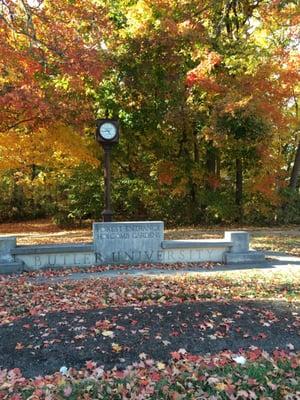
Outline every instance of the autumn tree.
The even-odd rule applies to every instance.
[[[101,80],[103,72],[108,65],[101,47],[101,38],[109,23],[105,7],[93,2],[35,1],[7,1],[1,1],[0,10],[0,48],[2,56],[0,61],[1,77],[1,89],[0,104],[1,108],[0,129],[3,147],[6,138],[10,146],[13,141],[12,136],[17,140],[16,135],[30,135],[29,141],[35,141],[38,148],[40,141],[38,130],[45,129],[50,137],[54,132],[53,143],[58,140],[55,134],[58,125],[61,134],[61,129],[66,128],[65,137],[61,141],[66,141],[69,128],[82,133],[94,120],[94,105],[91,93]],[[41,148],[41,159],[45,154],[45,149]],[[83,144],[79,139],[79,147]]]
[[[95,2],[33,1],[20,0],[16,1],[5,0],[0,3],[0,43],[1,59],[0,104],[1,108],[0,125],[0,169],[3,176],[11,176],[14,188],[30,187],[29,192],[39,183],[39,190],[45,191],[46,187],[53,186],[53,178],[61,176],[62,171],[69,173],[74,167],[84,162],[95,166],[99,163],[88,136],[88,128],[93,125],[95,104],[92,97],[93,88],[98,87],[104,71],[109,65],[101,46],[103,31],[108,28],[109,22],[105,8],[100,4]]]
[[[107,114],[121,119],[122,131],[120,144],[114,151],[115,201],[119,210],[127,215],[193,222],[236,219],[244,214],[249,219],[257,207],[262,210],[262,198],[270,211],[268,218],[274,218],[274,206],[279,207],[282,202],[281,191],[287,184],[296,189],[299,179],[298,121],[299,63],[297,36],[299,30],[296,3],[292,1],[241,0],[202,1],[128,0],[51,1],[6,1],[1,2],[0,27],[0,49],[8,62],[0,61],[2,75],[0,100],[3,111],[0,121],[0,153],[3,171],[25,169],[27,176],[56,169],[58,177],[64,169],[72,172],[72,166],[89,165],[96,167],[100,152],[93,147],[94,120]]]
[[[293,87],[298,78],[296,63],[292,62],[293,58],[293,51],[289,52],[285,49],[272,42],[271,30],[277,28],[273,21],[280,12],[285,14],[284,19],[291,29],[294,25],[293,17],[295,10],[295,4],[288,2],[281,4],[276,3],[268,4],[262,1],[246,2],[223,1],[219,3],[217,8],[213,12],[214,17],[210,19],[212,36],[209,53],[211,58],[223,60],[207,69],[206,65],[208,57],[204,58],[199,65],[188,73],[188,81],[190,86],[196,86],[208,95],[212,96],[209,124],[205,129],[208,138],[222,151],[224,157],[229,157],[228,148],[230,137],[234,139],[229,147],[235,147],[236,137],[239,131],[239,154],[244,156],[234,157],[236,172],[236,203],[241,209],[243,186],[243,166],[248,145],[253,135],[253,122],[261,120],[261,135],[257,131],[256,157],[248,150],[248,156],[257,163],[262,164],[260,173],[270,174],[269,166],[266,158],[274,158],[274,146],[269,144],[283,139],[283,132],[292,122],[286,112],[287,105],[294,93]],[[273,169],[269,181],[274,183],[282,177],[283,159],[281,155],[282,150],[277,148],[278,154],[276,154],[277,166]],[[278,185],[269,184],[269,198],[274,199],[273,193],[278,189]],[[259,154],[264,155],[264,163],[259,163]],[[263,143],[270,150],[262,152]],[[252,141],[250,146],[254,149],[256,144]],[[244,140],[240,140],[242,130]],[[268,197],[268,193],[264,190],[264,195]]]

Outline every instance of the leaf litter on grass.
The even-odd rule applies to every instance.
[[[170,352],[170,360],[154,360],[146,353],[141,360],[121,370],[113,368],[109,370],[91,360],[82,370],[68,369],[68,373],[63,375],[58,372],[50,376],[33,379],[24,379],[18,369],[0,371],[0,399],[66,399],[120,399],[124,398],[141,399],[147,398],[160,399],[202,398],[215,399],[292,399],[299,395],[299,352],[295,352],[295,343],[288,342],[284,350],[269,354],[255,346],[247,352],[233,353],[229,351],[207,356],[207,364],[200,355],[190,354],[182,347]],[[42,346],[46,348],[55,345],[51,336],[56,330],[43,321],[49,313],[62,312],[71,313],[94,309],[99,311],[113,307],[120,308],[131,306],[140,308],[212,301],[217,302],[258,299],[274,299],[295,302],[299,300],[300,273],[291,268],[284,271],[254,271],[215,273],[211,275],[181,276],[162,278],[137,277],[131,278],[98,279],[41,284],[29,282],[27,274],[16,277],[1,277],[0,294],[0,323],[3,327],[23,318],[36,318],[37,325],[43,336]],[[109,341],[110,353],[122,360],[128,350],[119,339],[118,332],[122,333],[126,327],[116,320],[96,319],[93,329],[85,330],[84,316],[78,315],[78,330],[74,332],[77,349],[84,351],[84,341],[98,334]],[[225,337],[232,328],[232,323],[248,312],[243,306],[230,318],[220,316],[216,313],[206,316],[197,329],[210,336],[213,342]],[[136,331],[143,339],[158,342],[168,350],[173,337],[178,338],[187,330],[184,321],[178,320],[179,325],[167,339],[159,332],[153,338],[148,326],[140,327],[136,319],[130,322],[130,334]],[[249,330],[236,331],[242,337],[252,339],[258,343],[269,340],[265,329],[270,329],[278,323],[276,313],[266,309],[257,311],[257,318],[263,329],[255,334]],[[35,351],[31,348],[24,348],[23,342],[17,342],[17,351]],[[23,327],[25,331],[32,329],[32,323],[25,322]],[[300,322],[297,313],[294,328],[299,330]],[[236,362],[233,357],[238,361],[242,356],[247,360],[244,364]],[[196,322],[200,312],[194,316]]]
[[[212,299],[216,301],[230,299],[269,299],[274,298],[292,301],[299,300],[300,288],[300,271],[291,268],[283,271],[235,271],[205,275],[165,277],[127,277],[90,279],[79,281],[50,282],[41,284],[27,281],[26,276],[12,277],[1,277],[0,296],[1,300],[0,307],[0,325],[27,316],[35,316],[57,311],[73,312],[77,310],[84,310],[117,306],[132,305],[147,306],[153,304],[173,304],[186,301],[203,301]]]
[[[65,371],[42,377],[31,379],[25,379],[18,368],[9,371],[5,370],[0,371],[0,398],[4,400],[41,399],[54,400],[71,399],[83,399],[87,400],[98,399],[130,399],[134,400],[155,399],[175,400],[184,399],[204,399],[215,400],[222,399],[237,400],[241,399],[288,400],[300,398],[300,358],[293,353],[277,352],[269,354],[257,348],[240,353],[239,357],[247,360],[242,364],[236,363],[234,354],[229,351],[225,351],[214,355],[198,356],[183,352],[173,355],[168,363],[155,362],[145,354],[141,355],[140,361],[122,370],[115,369],[105,370],[102,366],[90,361],[86,363],[86,368],[79,370],[63,367]]]

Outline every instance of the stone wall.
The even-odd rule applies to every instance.
[[[17,246],[15,237],[0,237],[0,273],[18,272],[24,270],[36,270],[46,268],[89,267],[95,265],[132,264],[151,263],[188,263],[207,262],[238,263],[261,262],[265,260],[262,253],[249,250],[249,233],[240,231],[234,232],[225,232],[224,239],[192,240],[164,240],[164,224],[160,221],[143,222],[113,222],[93,223],[93,242],[89,244]]]

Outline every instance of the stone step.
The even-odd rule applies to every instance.
[[[260,263],[265,262],[265,256],[263,252],[252,250],[251,250],[247,252],[238,252],[234,253],[226,252],[224,256],[225,256],[225,263],[228,264],[232,264],[241,263],[239,264],[248,263]]]
[[[18,273],[24,271],[24,263],[22,262],[0,262],[0,274],[7,274]]]

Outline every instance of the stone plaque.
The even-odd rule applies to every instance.
[[[141,263],[163,262],[163,252],[161,246],[164,237],[164,225],[162,221],[154,222],[105,222],[93,224],[93,234],[96,257],[96,264],[103,264],[107,263],[111,264],[128,263],[134,264]]]

